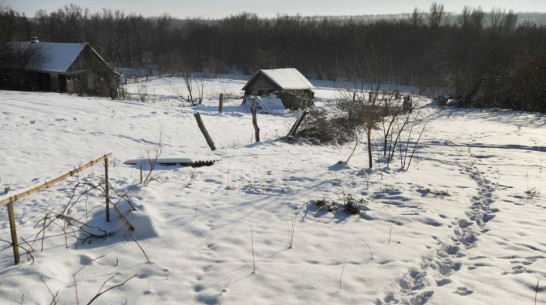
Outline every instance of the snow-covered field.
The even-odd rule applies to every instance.
[[[181,80],[163,79],[127,86],[130,92],[162,96],[144,103],[46,93],[0,91],[0,201],[7,186],[15,193],[53,178],[111,151],[109,174],[111,185],[117,194],[127,193],[136,210],[127,215],[138,241],[138,245],[113,209],[111,223],[104,222],[103,193],[88,186],[102,182],[105,168],[99,164],[75,176],[14,203],[22,262],[14,267],[7,209],[0,206],[0,304],[88,304],[97,294],[101,294],[92,304],[546,304],[546,290],[546,117],[540,114],[493,110],[439,109],[430,104],[422,110],[434,115],[409,170],[400,171],[394,162],[389,169],[366,171],[367,157],[363,141],[346,167],[336,163],[350,155],[354,143],[339,147],[290,144],[277,139],[287,134],[299,113],[261,114],[257,117],[263,142],[253,143],[254,132],[248,107],[240,106],[243,80],[224,78],[207,81],[204,105],[195,108],[181,107],[172,90]],[[221,159],[211,167],[157,167],[146,185],[141,184],[139,168],[122,164],[127,159],[145,158],[156,151],[161,143],[161,158]],[[114,233],[109,238],[75,242],[84,233],[65,225],[63,215],[79,219]],[[365,202],[362,214],[349,216],[342,211],[329,212],[313,204],[321,200],[341,202],[349,195]],[[198,110],[218,149],[210,151],[193,117]],[[316,89],[321,108],[338,95],[337,90],[326,86]],[[216,111],[219,92],[228,96],[222,115]],[[113,200],[125,214],[130,205],[113,193]],[[69,212],[61,214],[66,205],[73,204]]]

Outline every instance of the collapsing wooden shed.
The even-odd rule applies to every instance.
[[[34,55],[36,59],[33,63],[25,68],[26,72],[30,74],[31,86],[34,90],[76,93],[82,95],[109,96],[113,98],[117,97],[118,93],[120,75],[87,43],[66,43],[40,42],[36,39],[29,42],[19,42],[11,44],[20,49],[30,50]]]
[[[253,96],[265,96],[273,94],[280,98],[283,104],[286,109],[301,109],[313,106],[314,92],[311,90],[315,88],[296,68],[283,68],[281,69],[263,69],[259,70],[254,74],[243,88],[245,92],[243,103]]]

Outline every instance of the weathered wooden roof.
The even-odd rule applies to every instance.
[[[314,87],[297,69],[293,68],[283,68],[279,69],[261,69],[256,72],[242,89],[245,90],[252,84],[259,75],[263,75],[265,77],[270,81],[281,89],[288,90],[300,90],[313,89]]]

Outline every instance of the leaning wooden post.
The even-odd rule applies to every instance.
[[[105,161],[105,187],[106,207],[106,221],[109,222],[110,222],[110,217],[109,208],[110,204],[109,191],[109,175],[108,168],[109,170],[108,162],[108,158],[105,154],[104,163]]]
[[[7,205],[10,225],[11,234],[13,251],[14,255],[14,259],[15,265],[19,264],[20,260],[18,241],[16,230],[16,226],[13,207],[13,202],[9,202]],[[5,191],[6,195],[10,190],[8,186],[6,189],[5,187]]]
[[[213,141],[205,127],[199,112],[196,112],[194,115],[196,119],[198,126],[200,129],[207,142],[207,143],[212,151],[213,151],[216,149]]]
[[[223,113],[223,106],[224,94],[222,93],[220,93],[219,98],[219,110],[218,108],[219,113]]]
[[[289,133],[287,137],[291,137],[295,136],[296,133],[301,123],[304,119],[308,113],[308,111],[304,111],[302,114],[294,124]]]
[[[255,142],[260,142],[260,138],[259,134],[260,130],[257,124],[256,109],[256,102],[254,98],[253,99],[252,97],[251,102],[252,121],[254,127],[255,133]]]

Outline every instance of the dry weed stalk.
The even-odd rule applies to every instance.
[[[59,292],[58,290],[55,294],[54,294],[43,278],[44,277],[40,277],[41,281],[43,282],[46,287],[52,298],[51,302],[48,304],[57,304],[58,300],[57,299]]]
[[[126,279],[122,282],[118,284],[112,286],[104,290],[103,289],[107,282],[109,282],[114,276],[111,277],[104,282],[103,283],[99,289],[99,290],[95,296],[85,305],[87,305],[91,304],[102,295],[111,290],[124,285],[129,281],[137,276],[137,274],[134,275]]]
[[[148,163],[150,167],[149,170],[144,179],[141,178],[143,185],[146,186],[148,185],[151,179],[151,176],[154,170],[158,160],[162,153],[163,147],[162,131],[161,133],[160,131],[159,136],[157,143],[153,147],[153,148],[148,147],[144,150],[144,154],[146,155]]]
[[[63,232],[65,240],[65,246],[69,248],[69,238],[76,239],[76,246],[78,241],[84,243],[88,242],[93,239],[102,239],[114,235],[114,232],[110,232],[98,226],[87,223],[89,212],[102,207],[102,205],[95,206],[90,211],[88,208],[88,198],[92,190],[105,194],[105,185],[104,181],[97,183],[90,181],[78,181],[69,197],[69,201],[60,212],[51,209],[47,211],[44,217],[39,220],[34,227],[42,227],[34,236],[33,241],[29,244],[28,242],[29,249],[24,249],[31,258],[30,251],[33,245],[40,240],[41,244],[41,250],[43,252],[46,233],[49,229],[56,227]],[[126,216],[119,208],[119,203],[124,202],[128,203],[130,208],[129,212],[137,210],[130,200],[128,194],[135,186],[131,187],[122,193],[119,192],[109,184],[109,189],[117,199],[111,206],[116,212],[119,218],[127,228],[135,242],[147,260],[151,261],[145,251],[139,243],[134,233],[135,228],[128,220]],[[85,210],[83,215],[72,212],[74,208],[83,198],[85,198]]]
[[[187,177],[188,181],[186,184],[186,188],[187,188],[191,187],[197,178],[198,176],[197,172],[192,170],[190,173],[191,174]]]
[[[253,275],[256,271],[255,258],[254,248],[253,235],[253,230],[252,225],[250,225],[251,235],[251,247],[252,253],[253,265],[253,269],[252,273]]]
[[[534,287],[535,293],[534,300],[534,304],[537,305],[538,292],[542,289],[540,289],[540,284],[541,280],[545,277],[545,274],[537,274],[536,277],[536,286]]]
[[[339,281],[339,285],[338,292],[341,291],[342,283],[342,279],[344,271],[345,265],[346,267],[346,262],[344,262],[342,268]]]
[[[31,252],[31,250],[33,250],[32,246],[28,244],[28,243],[24,238],[20,238],[28,245],[28,248],[25,248],[18,243],[19,250],[20,249],[22,249],[27,255],[27,261],[31,260],[33,264],[34,262],[34,258]],[[2,239],[0,239],[1,242],[4,242],[10,244],[11,248],[13,245],[14,244],[10,241]]]
[[[370,253],[370,256],[371,260],[374,260],[374,253],[372,249],[368,243],[366,241],[362,240],[364,242],[368,249]]]
[[[126,279],[118,284],[112,286],[106,289],[103,288],[108,282],[114,278],[114,276],[112,276],[102,283],[102,284],[95,296],[88,301],[87,305],[91,304],[95,301],[101,296],[109,291],[124,285],[129,281],[137,276],[137,274],[135,274]],[[41,276],[41,280],[46,287],[52,298],[50,305],[54,305],[58,303],[59,299],[58,300],[59,291],[53,292]],[[77,305],[80,305],[77,285],[76,274],[86,267],[86,265],[72,275],[74,283],[76,302]],[[94,261],[103,257],[103,256],[93,259]],[[21,305],[23,301],[22,299]],[[23,297],[24,300],[24,294]]]
[[[296,216],[294,215],[290,217],[290,222],[288,225],[288,247],[290,250],[293,246],[294,237],[296,224]]]
[[[34,239],[29,246],[31,246],[41,239],[41,251],[43,251],[46,232],[51,226],[58,227],[64,233],[65,245],[68,249],[68,236],[84,243],[91,239],[99,239],[108,237],[114,234],[97,226],[91,225],[84,221],[83,218],[87,219],[89,211],[87,207],[87,197],[92,190],[101,190],[101,187],[88,182],[78,182],[74,187],[68,203],[59,213],[51,209],[35,224],[34,229],[41,225],[41,229],[34,235]],[[85,212],[82,216],[72,212],[73,209],[83,196],[86,196]],[[86,187],[81,193],[77,194],[80,187]],[[78,231],[80,235],[78,237]]]

